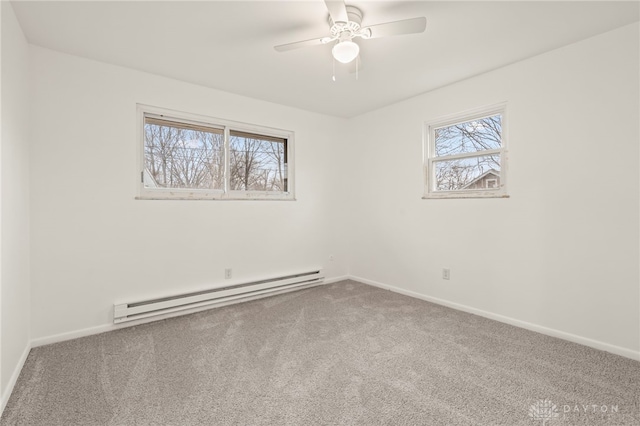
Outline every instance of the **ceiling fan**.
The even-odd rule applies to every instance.
[[[291,43],[275,46],[274,49],[279,52],[283,52],[299,48],[323,45],[337,41],[332,49],[333,57],[341,63],[349,63],[359,56],[359,46],[352,40],[358,38],[367,39],[424,32],[426,28],[426,18],[422,17],[403,20],[379,24],[366,27],[361,26],[363,14],[358,8],[346,5],[343,0],[324,0],[329,13],[328,21],[330,29],[330,35],[325,37]]]

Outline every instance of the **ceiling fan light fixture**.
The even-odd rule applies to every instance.
[[[337,60],[342,63],[348,63],[352,61],[358,56],[359,52],[359,45],[352,41],[341,41],[334,46],[332,50],[333,57]]]

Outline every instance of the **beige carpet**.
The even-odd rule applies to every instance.
[[[544,425],[640,425],[640,362],[631,360],[358,283],[347,281],[33,349],[1,419],[0,425],[441,425]]]

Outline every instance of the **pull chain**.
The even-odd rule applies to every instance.
[[[333,58],[333,72],[332,79],[334,83],[336,81],[335,72],[335,58]]]

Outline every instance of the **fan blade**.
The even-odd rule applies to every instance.
[[[339,22],[348,22],[348,17],[347,13],[346,6],[343,0],[325,0],[325,4],[334,23]]]
[[[365,28],[365,30],[369,30],[371,35],[366,38],[377,38],[390,36],[425,32],[426,26],[426,17],[421,17],[419,18],[415,18],[375,25]]]
[[[296,42],[275,46],[274,49],[279,52],[283,52],[295,49],[320,45],[324,45],[326,43],[322,43],[322,38],[318,38],[309,40]]]

